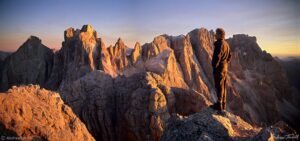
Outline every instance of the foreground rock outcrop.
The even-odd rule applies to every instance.
[[[287,135],[296,136],[296,132],[292,129],[286,124],[282,122],[280,122],[270,127],[262,128],[253,126],[246,122],[238,116],[232,114],[226,111],[222,112],[222,113],[215,111],[210,108],[206,108],[200,112],[187,117],[183,117],[179,115],[173,115],[167,123],[167,127],[162,138],[162,141],[199,141],[228,140],[238,140],[236,141],[244,140],[248,140],[273,141],[279,138],[287,137]]]
[[[85,126],[76,115],[75,115],[70,107],[64,104],[58,93],[52,92],[44,89],[40,89],[38,85],[32,85],[28,86],[14,87],[5,93],[0,93],[0,102],[1,100],[0,109],[0,127],[1,139],[6,140],[80,140],[93,141],[94,139],[88,131]]]

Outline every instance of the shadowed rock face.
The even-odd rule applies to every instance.
[[[0,51],[0,67],[1,65],[0,70],[1,70],[3,66],[4,60],[12,53],[8,52]]]
[[[71,83],[60,90],[63,98],[66,103],[71,106],[75,113],[80,117],[82,121],[86,123],[87,127],[97,140],[159,140],[163,133],[165,127],[165,123],[170,116],[170,113],[180,113],[184,114],[193,110],[195,111],[207,106],[210,103],[198,93],[188,91],[184,89],[174,89],[167,86],[159,75],[152,73],[147,73],[143,72],[135,74],[129,77],[121,76],[113,78],[102,71],[94,71]],[[195,99],[195,101],[188,101],[189,97]],[[176,97],[180,98],[175,105]],[[187,106],[182,107],[182,103]],[[197,103],[196,106],[193,102]]]
[[[300,90],[300,74],[297,72],[300,72],[300,57],[288,57],[286,58],[276,58],[277,61],[282,65],[285,70],[287,74],[287,76],[289,80],[290,84],[299,90]]]
[[[53,65],[53,52],[48,48],[42,44],[40,39],[34,36],[30,36],[27,40],[17,51],[8,56],[2,64],[0,70],[1,75],[0,76],[0,91],[4,91],[14,85],[27,84],[38,84],[45,87],[46,82],[50,76]]]
[[[164,123],[169,117],[167,105],[167,98],[171,100],[175,97],[165,95],[157,85],[156,80],[149,74],[144,73],[136,74],[127,78],[121,76],[114,79],[110,76],[101,71],[94,71],[81,78],[66,86],[61,90],[61,94],[66,103],[71,106],[74,111],[86,124],[88,128],[97,140],[155,140],[159,140],[163,132],[164,127]]]
[[[214,33],[204,28],[196,29],[185,35],[176,36],[162,35],[155,37],[152,42],[141,45],[137,42],[132,52],[120,38],[114,46],[106,47],[103,40],[99,38],[96,31],[88,24],[79,29],[68,28],[64,34],[65,39],[62,44],[62,48],[54,54],[52,65],[43,82],[35,82],[51,90],[57,90],[61,95],[64,101],[73,109],[75,113],[86,125],[91,134],[98,140],[160,140],[166,127],[166,122],[172,113],[176,113],[187,116],[200,111],[215,101],[216,97],[212,72],[211,61],[213,51]],[[241,34],[235,35],[228,40],[233,56],[228,75],[227,92],[228,105],[227,111],[239,116],[248,122],[255,124],[263,123],[268,125],[280,119],[295,123],[299,112],[296,106],[299,100],[299,94],[290,87],[285,73],[279,64],[271,55],[260,49],[256,42],[256,38]],[[1,73],[14,79],[16,74],[8,75],[2,71]],[[6,82],[6,78],[1,76],[1,82]],[[32,75],[37,76],[38,72],[33,71]],[[3,62],[9,64],[9,58]],[[25,84],[30,83],[26,81],[19,84]],[[2,70],[9,70],[6,66]],[[32,59],[31,55],[28,60]]]
[[[77,117],[69,106],[65,105],[58,93],[52,92],[44,89],[40,89],[37,85],[14,87],[10,89],[5,93],[0,93],[0,99],[1,103],[0,108],[0,113],[1,135],[8,139],[10,137],[14,137],[19,138],[22,140],[82,140],[93,141],[94,139],[88,131],[83,123]]]
[[[236,94],[229,96],[229,99],[236,99],[235,95],[239,95],[243,103],[231,103],[229,106],[233,108],[240,104],[240,105],[247,115],[242,115],[237,112],[233,112],[241,116],[249,121],[266,123],[278,120],[280,117],[290,122],[295,120],[299,114],[299,109],[296,107],[299,100],[299,93],[293,90],[289,84],[285,72],[278,62],[268,53],[262,51],[256,42],[256,38],[245,35],[234,35],[233,38],[228,39],[229,44],[231,47],[234,54],[229,68],[230,72],[231,88],[229,90]]]

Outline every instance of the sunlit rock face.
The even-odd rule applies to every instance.
[[[146,45],[145,50],[143,47],[143,52],[146,52],[145,56],[142,56],[146,59],[144,64],[146,71],[154,72],[154,73],[158,74],[163,77],[162,78],[166,85],[173,87],[182,88],[188,88],[188,87],[184,81],[182,72],[180,67],[176,60],[174,52],[171,48],[170,42],[166,37],[162,36],[159,36],[155,38],[148,48]]]
[[[133,50],[130,56],[131,58],[132,64],[136,64],[137,62],[141,60],[141,46],[139,42],[138,41],[135,45]]]
[[[54,67],[52,71],[50,79],[48,82],[48,87],[51,89],[57,89],[60,85],[64,85],[64,84],[77,79],[94,70],[98,68],[98,69],[102,66],[100,61],[101,55],[101,45],[103,45],[100,38],[97,37],[97,32],[93,29],[91,25],[84,25],[81,30],[77,29],[69,28],[64,32],[64,37],[65,41],[63,41],[61,49],[55,54],[54,61]]]
[[[189,39],[190,37],[190,42],[192,46],[194,54],[195,54],[198,61],[200,65],[199,67],[201,70],[202,78],[208,87],[209,89],[213,89],[214,86],[212,85],[213,81],[213,77],[212,70],[211,61],[213,52],[214,34],[213,32],[209,32],[208,30],[204,28],[199,28],[201,29],[196,29],[188,33]]]
[[[34,68],[33,74],[43,74],[42,81],[35,82],[45,88],[58,91],[61,95],[63,100],[73,109],[75,114],[86,124],[87,128],[97,140],[160,140],[166,128],[166,124],[171,114],[189,115],[199,112],[216,101],[216,96],[211,64],[211,60],[214,49],[214,33],[204,28],[196,29],[185,35],[174,36],[162,35],[155,37],[152,42],[143,44],[136,43],[133,49],[129,48],[123,40],[119,39],[114,46],[105,46],[104,41],[98,37],[97,32],[89,25],[85,25],[80,29],[68,28],[64,34],[65,39],[60,50],[52,54],[51,67],[47,67],[47,73],[39,72]],[[258,125],[263,124],[270,124],[282,119],[293,124],[299,116],[299,109],[296,107],[299,101],[299,92],[290,87],[285,73],[281,67],[271,55],[260,49],[255,38],[244,34],[240,34],[227,39],[233,56],[229,68],[227,86],[227,111],[242,118],[247,122]],[[16,74],[7,75],[7,71],[1,71],[1,83],[9,84],[6,77],[16,78]],[[3,62],[8,64],[11,55]],[[28,56],[26,60],[32,60],[33,56]],[[2,70],[10,70],[5,65]],[[30,82],[24,81],[19,84],[27,84]]]
[[[1,73],[0,78],[0,91],[5,91],[9,88],[14,85],[24,84],[28,84],[32,83],[35,84],[39,84],[44,87],[46,82],[50,76],[53,65],[53,58],[54,54],[51,50],[42,44],[40,39],[34,36],[30,36],[24,44],[15,52],[10,55],[2,62],[0,70]]]
[[[109,50],[109,51],[111,58],[112,63],[114,68],[116,68],[114,69],[119,71],[117,72],[122,72],[125,68],[126,67],[128,66],[128,61],[126,53],[127,48],[122,40],[122,39],[119,38],[117,42],[114,47],[111,47],[113,48]]]
[[[54,92],[39,88],[39,85],[32,85],[26,86],[14,87],[7,92],[3,93],[0,93],[0,98],[1,102],[0,109],[0,132],[3,140],[11,140],[8,138],[14,138],[17,140],[80,140],[93,141],[95,140],[92,136],[88,131],[86,127],[74,113],[70,107],[64,104],[59,94]]]

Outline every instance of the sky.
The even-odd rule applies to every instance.
[[[232,37],[233,34],[247,34],[251,36],[256,36],[260,47],[275,56],[300,56],[300,13],[300,0],[109,0],[105,1],[99,0],[42,0],[0,0],[0,50],[5,51],[14,51],[18,49],[27,38],[31,35],[37,36],[41,39],[43,44],[51,48],[59,49],[64,38],[64,30],[70,27],[79,28],[86,24],[91,24],[103,40],[107,46],[113,45],[120,36],[128,47],[133,47],[137,41],[143,44],[152,41],[154,37],[163,34],[167,34],[176,36],[181,34],[185,35],[193,29],[204,27],[210,30],[220,27],[224,28],[227,34],[226,38]]]

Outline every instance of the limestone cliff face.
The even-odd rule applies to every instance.
[[[121,76],[114,78],[102,71],[97,70],[90,73],[68,85],[65,85],[63,89],[60,91],[63,99],[68,104],[87,126],[87,127],[97,140],[130,140],[134,141],[145,140],[152,140],[159,141],[164,131],[166,122],[172,113],[186,114],[189,112],[193,112],[209,105],[209,101],[204,98],[201,94],[183,89],[173,89],[166,84],[164,80],[160,75],[153,73],[140,72],[130,76],[129,77]]]
[[[5,93],[0,93],[0,99],[1,103],[0,108],[0,129],[1,139],[6,140],[11,140],[11,138],[16,138],[13,140],[82,140],[93,141],[95,140],[88,131],[86,127],[74,113],[70,107],[64,104],[58,93],[53,92],[40,88],[36,85],[32,85],[30,86],[12,87],[14,88],[10,89]]]
[[[101,41],[97,36],[97,32],[89,25],[84,25],[81,30],[77,29],[69,28],[64,32],[64,37],[65,41],[63,41],[61,49],[55,54],[54,61],[54,66],[50,77],[48,83],[47,81],[47,86],[51,89],[57,89],[60,85],[64,85],[64,84],[75,80],[96,69],[100,67],[101,63],[99,59],[101,54],[101,45],[103,45]]]
[[[50,76],[53,65],[53,52],[48,48],[42,44],[40,39],[34,36],[30,36],[27,40],[18,50],[10,55],[2,62],[0,70],[0,91],[4,91],[14,85],[24,84],[28,84],[32,83],[41,85],[41,86],[45,87],[46,82]]]
[[[288,80],[285,73],[283,69],[279,64],[270,54],[265,52],[261,50],[256,41],[256,38],[245,35],[234,35],[232,38],[228,39],[229,44],[231,47],[233,54],[233,58],[229,68],[230,72],[230,90],[233,95],[228,98],[232,99],[236,99],[236,95],[242,99],[243,103],[231,103],[232,108],[240,106],[244,108],[241,109],[246,112],[247,115],[240,115],[244,118],[256,122],[267,122],[279,120],[273,117],[282,118],[282,117],[291,121],[293,117],[296,118],[300,111],[296,109],[297,104],[296,99],[299,100],[299,95],[295,93],[289,85]]]
[[[207,29],[203,28],[199,28],[201,29],[196,29],[188,33],[188,35],[190,38],[190,40],[194,53],[196,56],[200,65],[199,67],[201,70],[201,76],[204,81],[208,87],[211,93],[212,93],[211,89],[214,89],[213,83],[213,78],[211,62],[212,59],[214,38],[214,34],[211,30],[210,33]]]
[[[37,68],[33,68],[30,79],[19,73],[7,73],[17,71],[10,58],[20,59],[16,54],[22,50],[23,46],[15,53],[5,59],[1,77],[2,86],[6,86],[3,90],[8,89],[11,85],[35,83],[52,90],[56,90],[61,94],[62,98],[74,111],[77,116],[86,124],[87,128],[97,140],[160,140],[166,128],[166,123],[171,114],[175,113],[187,116],[200,111],[216,101],[211,62],[213,51],[214,33],[204,28],[196,29],[185,35],[174,36],[162,35],[155,37],[152,42],[141,45],[137,42],[132,52],[120,38],[114,46],[106,47],[103,40],[99,38],[96,31],[88,24],[79,29],[68,28],[65,32],[61,49],[48,57],[44,54],[39,61],[44,62],[52,62],[50,67],[42,64]],[[227,111],[239,116],[247,122],[254,124],[259,124],[263,123],[268,125],[282,119],[291,123],[295,123],[300,111],[296,107],[299,101],[299,94],[290,87],[285,73],[277,61],[269,54],[261,50],[257,43],[256,38],[242,34],[235,35],[227,40],[231,48],[233,56],[229,69],[227,88],[227,98],[228,104]],[[34,60],[35,55],[28,55],[24,68]],[[38,77],[40,81],[28,81]]]
[[[132,64],[136,64],[137,62],[141,60],[141,47],[139,42],[138,41],[135,45],[134,49],[131,54],[131,58]]]
[[[66,102],[82,120],[97,140],[130,140],[134,141],[145,140],[159,140],[163,133],[163,130],[165,126],[165,122],[169,117],[167,99],[174,100],[174,96],[169,96],[170,94],[164,94],[162,90],[157,85],[155,78],[149,73],[139,73],[128,77],[120,76],[114,79],[110,76],[102,71],[97,70],[90,73],[68,85],[65,86],[61,91],[61,95]]]
[[[119,38],[117,42],[114,47],[112,47],[109,51],[111,58],[112,64],[116,71],[117,70],[119,71],[117,72],[122,72],[125,68],[126,67],[127,67],[129,62],[128,61],[126,53],[127,48],[122,40],[122,39]]]
[[[184,81],[182,71],[179,65],[176,60],[176,58],[174,52],[171,48],[169,40],[163,36],[157,36],[153,41],[150,48],[145,47],[144,52],[147,52],[145,57],[144,66],[147,72],[148,71],[153,72],[159,74],[163,79],[166,85],[173,87],[184,88],[188,89],[188,87]],[[151,49],[155,48],[155,50]],[[149,56],[147,55],[150,54]]]

